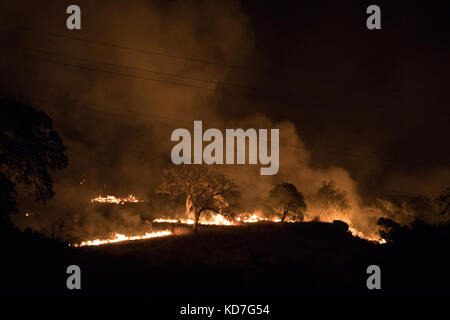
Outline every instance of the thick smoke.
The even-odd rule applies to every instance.
[[[82,1],[78,4],[82,11],[82,31],[70,32],[65,29],[65,4],[51,2],[36,4],[26,1],[22,5],[2,11],[2,20],[7,25],[17,26],[19,20],[26,30],[1,30],[1,40],[27,49],[10,49],[11,54],[2,58],[2,67],[11,79],[3,93],[17,97],[41,108],[50,115],[68,147],[69,168],[56,174],[54,180],[55,198],[46,205],[37,205],[21,198],[21,211],[34,212],[30,217],[16,216],[17,223],[24,226],[30,225],[37,229],[51,230],[53,221],[71,216],[85,225],[84,232],[91,234],[90,229],[96,228],[98,232],[109,231],[111,224],[123,225],[125,221],[105,216],[90,203],[90,199],[101,194],[126,195],[133,194],[148,202],[159,181],[162,170],[168,164],[171,146],[170,135],[175,128],[192,125],[194,119],[200,119],[209,123],[221,124],[217,111],[218,94],[215,88],[226,79],[227,69],[219,64],[208,64],[190,61],[189,57],[203,60],[222,61],[231,64],[242,61],[252,45],[252,38],[247,19],[236,2],[153,1],[103,2]],[[173,54],[189,59],[180,59],[75,40],[71,38],[59,38],[42,33],[30,32],[30,28],[70,36],[162,53]],[[30,48],[40,49],[68,56],[104,61],[109,65],[51,55],[31,50]],[[122,210],[122,219],[136,220],[135,215]],[[110,64],[125,65],[131,68],[114,67]],[[131,67],[151,70],[152,72],[139,71]],[[177,74],[178,78],[163,74]],[[144,206],[143,212],[150,208]],[[195,81],[186,78],[204,80]]]
[[[69,168],[54,174],[55,198],[44,206],[21,198],[21,212],[32,212],[31,216],[18,215],[15,219],[16,224],[54,234],[61,228],[61,220],[77,221],[67,228],[82,238],[116,230],[129,231],[142,224],[143,219],[178,213],[175,207],[158,207],[153,191],[160,181],[162,171],[169,163],[171,146],[170,135],[175,128],[184,127],[192,130],[193,120],[202,120],[205,128],[280,128],[280,173],[275,176],[259,176],[259,166],[236,166],[219,168],[240,185],[246,207],[256,211],[261,200],[274,184],[284,181],[292,183],[304,194],[312,209],[313,195],[324,181],[334,181],[336,187],[345,192],[351,209],[346,212],[319,214],[311,209],[306,216],[311,219],[319,215],[323,220],[344,219],[365,232],[373,233],[376,219],[380,214],[389,215],[378,207],[364,203],[352,174],[341,166],[315,166],[309,149],[298,133],[299,128],[291,121],[276,121],[258,112],[251,99],[229,98],[242,89],[238,86],[226,86],[224,82],[245,85],[258,82],[258,73],[250,75],[230,70],[226,65],[254,65],[256,60],[264,69],[264,60],[255,53],[253,32],[251,22],[237,1],[77,1],[82,11],[82,30],[74,32],[65,29],[65,7],[71,3],[50,1],[38,2],[25,1],[20,5],[0,9],[2,24],[21,27],[20,29],[0,28],[0,41],[14,45],[5,47],[5,54],[1,56],[1,68],[9,80],[2,88],[2,94],[17,97],[41,108],[50,115],[68,147]],[[102,194],[125,196],[132,194],[147,202],[136,209],[124,209],[108,214],[90,203],[90,199]],[[389,185],[393,190],[406,184],[419,186],[429,171],[417,176],[392,174]],[[227,111],[223,103],[225,94],[234,106],[255,110],[250,117],[221,116]],[[442,190],[449,178],[448,174],[436,176],[441,181],[425,192],[432,197]],[[265,103],[264,109],[277,108],[277,104]],[[375,171],[380,168],[371,161],[370,170]],[[59,37],[38,31],[45,31],[65,36]],[[79,41],[74,38],[89,39],[93,42]],[[104,61],[100,65],[92,60]],[[143,49],[131,50],[124,47]]]

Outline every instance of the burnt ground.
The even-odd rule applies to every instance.
[[[354,237],[340,224],[310,222],[294,224],[264,223],[230,227],[201,226],[198,234],[183,234],[175,236],[92,247],[73,248],[29,232],[2,233],[1,249],[4,258],[1,263],[3,279],[1,296],[74,298],[111,297],[141,297],[163,299],[223,299],[227,298],[291,300],[317,298],[343,298],[372,299],[418,297],[449,297],[447,289],[449,282],[447,252],[428,247],[408,249],[376,244]],[[82,273],[82,290],[69,291],[66,287],[66,267],[72,264],[80,265]],[[366,267],[373,264],[380,265],[382,274],[382,289],[369,291],[366,286]]]

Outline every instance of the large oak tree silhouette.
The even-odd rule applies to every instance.
[[[1,224],[10,225],[9,215],[17,211],[16,198],[16,184],[24,184],[30,195],[37,201],[45,201],[54,197],[53,185],[50,171],[60,169],[68,165],[68,161],[65,153],[66,149],[58,132],[54,130],[51,118],[42,111],[39,111],[27,104],[8,98],[0,98],[0,210]]]

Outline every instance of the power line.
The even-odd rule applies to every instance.
[[[89,58],[84,58],[71,56],[45,50],[22,46],[15,44],[4,44],[3,45],[24,50],[34,51],[40,53],[66,58],[89,62],[99,64],[103,64],[108,66],[142,72],[150,73],[158,75],[179,78],[184,80],[188,80],[192,81],[201,82],[208,84],[212,84],[224,86],[229,86],[246,89],[254,89],[257,87],[251,87],[244,85],[218,81],[195,78],[185,76],[177,74],[170,73],[157,71],[145,68],[130,66],[122,65]]]
[[[64,35],[52,32],[39,30],[32,28],[27,27],[27,28],[2,24],[0,24],[1,27],[5,27],[7,28],[29,32],[39,33],[51,36],[68,39],[109,47],[142,53],[152,55],[156,55],[176,59],[193,62],[220,66],[223,67],[240,69],[249,71],[260,72],[265,72],[266,70],[259,68],[240,65],[229,64],[221,62],[207,60],[176,55],[147,49],[135,48],[118,44],[99,41],[72,36]]]
[[[295,176],[288,174],[278,173],[275,178],[279,177],[283,179],[286,178],[304,181],[321,182],[319,183],[330,181],[330,179],[316,179],[303,177],[299,176]],[[159,154],[155,154],[142,151],[140,152],[128,150],[128,152],[135,153],[143,156],[157,158],[161,160],[165,158],[167,159],[167,155]],[[68,101],[58,101],[47,99],[35,99],[35,101],[39,101],[43,103],[53,102],[65,104],[73,106],[75,101],[70,102]],[[125,112],[106,111],[98,109],[94,109],[95,111],[103,115],[106,114],[121,115],[125,114],[130,115]],[[402,191],[390,189],[389,190],[385,190],[385,192],[401,194],[406,194],[404,193],[408,191]],[[236,169],[237,164],[229,166],[222,166],[221,169],[226,169],[231,170]],[[338,183],[338,186],[343,186],[351,188],[357,187],[352,184],[348,184]],[[293,145],[279,144],[282,145],[304,149],[309,149],[303,146]],[[290,166],[290,168],[303,169],[308,168],[308,166],[302,166],[296,165],[294,166]],[[155,115],[143,114],[146,116],[160,118],[166,118],[161,116]],[[174,124],[169,123],[161,121],[156,122],[167,125],[174,126]],[[83,106],[79,105],[77,107],[82,107],[88,109],[93,109],[84,103]],[[442,168],[436,168],[446,170],[448,169]],[[175,121],[182,122],[179,120],[174,120]]]
[[[65,35],[43,30],[39,30],[34,28],[9,25],[0,23],[0,27],[26,32],[37,33],[49,36],[73,40],[113,48],[137,52],[151,55],[155,55],[192,62],[218,66],[223,67],[238,69],[245,71],[261,73],[275,73],[274,70],[269,70],[265,68],[260,68],[252,66],[229,64],[222,62],[220,62],[177,55],[157,51],[131,47],[115,43],[111,43],[82,38],[69,35]],[[276,73],[284,75],[282,77],[290,76],[294,76],[297,78],[301,78],[310,81],[311,79],[323,83],[325,79],[319,78],[306,78],[305,76],[295,73],[290,72],[286,70]],[[226,85],[235,86],[239,86],[241,85],[228,83]],[[395,91],[390,90],[390,92],[396,94],[401,92],[393,90]],[[416,94],[419,92],[415,91],[412,93]],[[344,84],[337,84],[342,86]],[[324,82],[327,82],[326,78]]]
[[[316,179],[303,177],[299,176],[295,176],[288,174],[277,173],[275,177],[277,178],[279,177],[283,179],[285,178],[298,180],[303,181],[317,182],[321,183],[333,180],[331,179]],[[136,153],[137,154],[148,157],[156,158],[161,160],[168,157],[167,155],[159,154],[155,154],[142,151],[141,152],[133,151],[128,150],[128,152]],[[103,110],[95,109],[94,110],[102,114],[109,113],[116,115],[122,115],[123,113],[111,111],[104,112]],[[236,170],[238,165],[234,164],[229,166],[222,166],[221,169]],[[406,191],[402,191],[390,189],[389,190],[385,190],[385,192],[401,194],[405,194]],[[343,186],[350,188],[354,188],[357,186],[350,184],[338,183],[338,186],[342,187]],[[304,169],[309,167],[307,166],[302,166],[296,165],[294,166],[290,166],[296,169]],[[299,147],[306,150],[306,147],[294,145],[285,145],[288,146],[295,147]],[[174,126],[169,123],[159,121],[157,123]],[[42,99],[41,102],[54,102],[54,101]],[[151,115],[150,117],[155,117],[160,118],[160,116]],[[67,104],[69,102],[62,102]]]
[[[54,36],[73,39],[79,41],[106,46],[149,54],[165,56],[171,58],[200,63],[211,64],[231,68],[236,68],[244,70],[260,72],[268,72],[265,69],[221,63],[199,59],[180,56],[148,50],[132,48],[120,45],[108,43],[61,35],[53,33],[34,30],[33,31]],[[103,64],[115,67],[128,69],[138,71],[152,73],[160,75],[174,77],[187,80],[207,83],[211,83],[224,86],[233,86],[248,89],[265,89],[263,88],[249,87],[244,85],[208,80],[191,78],[180,75],[161,72],[142,68],[120,65],[92,59],[73,57],[37,49],[28,48],[28,50],[33,50],[37,52],[41,51],[43,53],[68,58],[88,61],[94,63]],[[212,88],[207,88],[199,86],[186,85],[179,83],[141,77],[143,79],[180,86],[185,86],[200,89],[212,90],[219,91]],[[138,77],[125,74],[114,73],[93,68],[89,68],[88,70],[104,72],[119,75],[138,78]],[[307,148],[303,146],[284,144],[279,144],[281,145],[294,148],[309,149],[317,149],[315,146]],[[42,59],[39,59],[42,61],[81,68],[82,66],[54,62]],[[327,150],[326,152],[338,154],[342,154],[342,152],[338,151]],[[158,123],[174,126],[175,125],[162,121],[158,121]],[[318,181],[318,180],[303,178],[303,180]],[[279,176],[291,177],[293,176],[279,174]],[[124,113],[110,112],[118,115],[120,115]],[[165,118],[155,115],[151,115],[154,117]],[[412,164],[415,166],[423,166],[425,165]],[[360,155],[354,154],[350,156],[355,156],[359,157]],[[104,113],[104,110],[95,110]],[[234,92],[226,91],[230,93],[236,93]],[[441,169],[448,170],[443,168],[437,168]]]
[[[27,57],[32,59],[49,63],[67,66],[99,72],[107,73],[118,76],[126,77],[158,82],[178,86],[194,88],[204,90],[213,91],[242,96],[258,96],[267,95],[267,90],[258,93],[250,92],[236,91],[220,88],[207,87],[196,85],[164,80],[137,75],[95,68],[68,63],[54,61],[27,55]],[[86,61],[97,64],[102,63],[122,68],[131,68],[127,66],[122,66],[91,59],[81,58],[55,53],[33,48],[27,48],[15,45],[6,45],[14,48],[18,48],[24,50],[30,50],[66,58],[71,59],[76,59],[82,61]],[[321,97],[321,99],[327,103],[332,103],[336,105],[339,103],[339,108],[361,111],[361,109],[372,110],[383,113],[389,113],[379,108],[353,108],[347,106],[348,102]],[[398,117],[402,117],[406,115],[410,117],[413,116],[420,120],[428,120],[432,121],[435,118],[431,115],[417,115],[409,113],[407,114],[394,114],[390,112],[390,116]],[[294,96],[309,99],[317,99],[317,97],[307,96],[303,94],[296,94],[295,92]],[[245,88],[250,90],[255,89],[259,89],[263,90],[265,88],[247,87],[242,85],[238,85],[242,88]],[[320,108],[331,109],[335,109],[328,106],[321,105]],[[436,115],[441,119],[447,115]],[[177,75],[171,74],[166,74],[174,77],[178,77]],[[192,80],[198,81],[198,79],[189,78]],[[275,98],[275,100],[282,100],[281,98]],[[229,84],[221,83],[225,85]],[[269,96],[269,98],[274,98]]]
[[[88,70],[110,72],[110,71],[103,70],[81,66],[70,64],[66,64],[47,60],[38,58],[32,57],[34,59],[41,60],[47,62],[59,64],[68,65],[81,68],[88,68]],[[370,157],[366,156],[368,155],[361,155],[353,154],[350,156],[354,157],[371,158],[374,160],[382,160],[384,159],[377,157],[378,158]],[[331,153],[342,155],[343,155],[342,151],[338,151],[326,150],[326,152]],[[292,146],[288,145],[284,145],[287,146],[300,148],[298,147],[309,150],[305,147],[294,145]],[[119,73],[119,75],[124,75],[130,77],[136,77],[133,75]],[[415,166],[423,166],[425,165],[419,164],[415,164]],[[313,147],[312,148],[308,148],[313,150],[318,148]],[[216,89],[209,88],[208,89],[214,90]],[[283,146],[283,143],[279,145]],[[150,79],[148,78],[143,78],[146,79]],[[155,79],[151,79],[149,80],[153,80]],[[115,74],[114,71],[113,74]],[[165,82],[167,81],[162,81]],[[173,82],[168,82],[171,83]],[[174,83],[177,84],[179,83]],[[206,87],[201,87],[204,88]]]
[[[97,72],[101,72],[109,74],[128,78],[132,78],[151,81],[158,82],[166,84],[175,86],[179,86],[211,91],[220,91],[214,88],[206,87],[190,84],[181,83],[167,80],[163,80],[159,79],[136,75],[129,74],[120,72],[106,70],[89,67],[75,64],[60,62],[34,57],[28,55],[27,57],[34,60],[45,62],[58,65],[62,65]],[[233,93],[237,94],[238,93],[233,91],[227,90],[219,90],[225,92]],[[16,55],[15,57],[20,57]],[[1,53],[5,53],[4,51]]]
[[[266,68],[260,68],[252,66],[230,64],[223,62],[214,61],[210,60],[195,58],[172,54],[158,51],[132,47],[120,44],[100,41],[67,35],[57,33],[28,27],[24,27],[15,25],[11,25],[0,23],[0,27],[26,32],[36,33],[54,37],[73,40],[113,48],[137,52],[152,55],[163,56],[169,58],[177,59],[186,61],[206,64],[235,69],[238,69],[251,72],[264,73],[274,73],[274,71]],[[281,74],[284,76],[290,75],[310,81],[312,79],[316,81],[324,82],[324,79],[320,78],[306,78],[305,76],[285,70],[281,70],[276,74]],[[391,90],[391,93],[397,94],[400,92]],[[336,81],[332,84],[336,85]],[[416,90],[413,94],[417,94]],[[229,82],[228,85],[232,85]],[[344,85],[339,83],[338,85]]]
[[[375,153],[357,153],[350,151],[344,151],[321,146],[305,146],[293,144],[280,143],[279,145],[285,147],[301,149],[309,151],[311,150],[348,157],[367,159],[388,162],[383,158],[381,154]],[[62,101],[64,100],[57,101],[46,98],[41,98],[41,101],[45,101],[53,103],[59,103],[88,109],[92,109],[100,113],[107,113],[119,116],[129,116],[129,112],[112,111],[105,107],[98,104],[93,104],[91,103],[87,104],[80,101]],[[181,125],[188,125],[186,121],[162,116],[149,113],[144,113],[140,112],[138,116],[156,119],[154,122],[174,127]],[[450,171],[450,167],[439,167],[432,165],[407,162],[403,162],[402,165],[417,167],[427,167],[442,170]],[[173,122],[171,123],[167,122],[168,120]]]

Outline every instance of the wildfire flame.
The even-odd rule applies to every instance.
[[[133,203],[144,202],[143,200],[140,200],[133,195],[132,196],[131,194],[124,198],[116,197],[111,195],[107,195],[106,197],[99,196],[95,198],[91,199],[91,203],[97,202],[102,203],[121,204],[129,203]]]
[[[385,244],[386,242],[386,240],[382,238],[378,237],[373,237],[367,236],[363,233],[355,229],[354,227],[350,226],[349,227],[349,231],[353,236],[358,237],[362,239],[368,240],[370,241],[377,242],[380,244]]]
[[[208,219],[201,217],[199,220],[199,224],[204,225],[233,225],[233,222],[232,222],[228,220],[223,216],[219,214],[218,214]],[[160,223],[177,223],[193,225],[195,223],[194,219],[189,218],[187,219],[182,218],[182,219],[160,218],[156,219],[154,219],[153,222]]]
[[[276,217],[274,218],[265,218],[260,215],[254,213],[250,215],[246,214],[239,215],[234,221],[227,220],[224,216],[218,214],[208,218],[201,217],[199,220],[199,224],[204,225],[237,225],[243,223],[273,222],[277,223],[281,222],[281,219]],[[350,223],[346,222],[349,226],[348,230],[354,237],[358,237],[366,240],[376,242],[380,244],[387,243],[384,239],[374,236],[368,236],[351,225]],[[158,223],[177,223],[193,225],[195,220],[189,218],[187,219],[182,218],[178,219],[168,218],[159,218],[152,221]],[[286,218],[285,222],[291,223],[296,222],[287,218]]]
[[[164,231],[154,232],[150,233],[146,233],[143,235],[131,236],[127,236],[123,234],[115,233],[113,238],[109,239],[98,239],[85,241],[78,244],[74,244],[73,246],[76,247],[91,246],[95,246],[114,243],[125,241],[141,240],[146,239],[158,237],[168,236],[172,234],[173,233],[167,230],[166,230]]]
[[[255,213],[254,213],[249,216],[250,215],[245,215],[242,217],[237,217],[236,220],[237,222],[246,223],[268,222],[281,222],[281,219],[276,217],[272,218],[265,218]],[[286,218],[285,221],[286,222],[290,223],[295,222],[289,218]]]
[[[200,217],[198,224],[209,225],[228,226],[237,225],[244,223],[273,222],[276,223],[281,222],[281,219],[277,217],[269,218],[263,217],[262,212],[258,211],[251,213],[243,213],[241,214],[233,220],[228,219],[220,214]],[[114,243],[122,241],[139,240],[170,235],[173,233],[167,230],[158,232],[148,233],[138,236],[127,236],[122,234],[116,233],[112,239],[98,239],[86,241],[73,245],[77,247],[86,246],[93,246]],[[124,198],[117,197],[110,195],[103,197],[101,196],[91,199],[91,203],[97,202],[102,203],[120,204],[144,202],[131,194]],[[341,219],[349,225],[348,231],[355,237],[383,244],[387,242],[383,239],[376,236],[369,236],[358,230],[350,223],[345,219]],[[176,223],[192,225],[196,222],[190,217],[177,219],[171,218],[162,218],[154,219],[153,222],[158,223]],[[296,222],[286,217],[285,222],[291,223]]]
[[[166,231],[161,231],[149,233],[145,233],[144,235],[131,236],[127,236],[123,234],[115,233],[113,238],[107,239],[99,239],[84,241],[78,244],[74,244],[73,247],[95,246],[127,241],[139,240],[172,235],[172,232],[165,230]],[[203,218],[199,220],[199,224],[206,225],[237,225],[241,223],[255,223],[264,221],[269,222],[274,222],[276,223],[282,221],[278,218],[271,218],[273,219],[264,218],[255,214],[245,217],[239,217],[234,221],[227,220],[224,216],[218,214],[208,219]],[[387,243],[383,238],[367,236],[363,233],[352,226],[349,226],[349,231],[353,236],[370,241],[376,242],[380,244]],[[156,223],[178,223],[191,225],[195,223],[193,219],[181,219],[159,218],[152,221]],[[294,222],[289,220],[285,222]]]
[[[250,215],[244,214],[237,217],[233,220],[229,220],[222,215],[218,214],[208,217],[200,217],[199,224],[204,225],[226,225],[228,226],[233,225],[237,225],[243,223],[271,222],[281,222],[281,219],[277,218],[264,218],[254,213]],[[159,218],[152,221],[158,223],[177,223],[193,225],[195,221],[191,218],[186,219],[184,218],[177,219],[169,218]],[[296,222],[287,218],[284,222]]]

